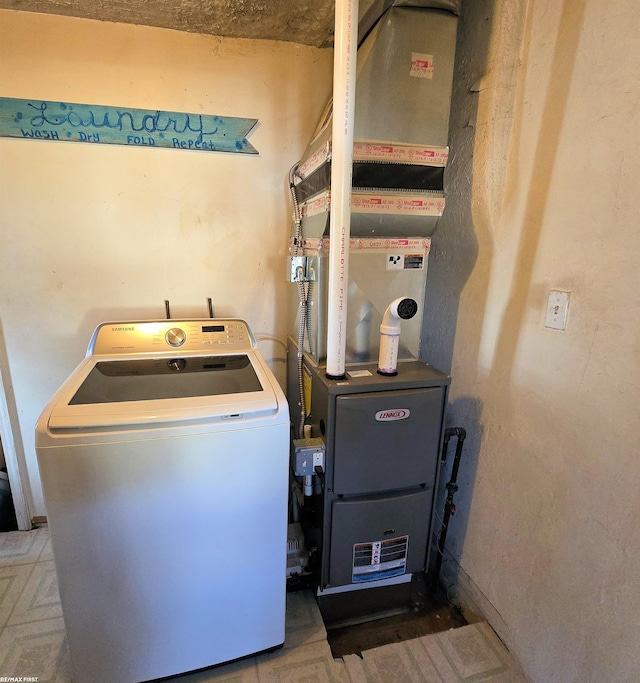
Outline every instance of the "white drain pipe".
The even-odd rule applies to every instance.
[[[345,374],[347,299],[351,213],[351,197],[354,127],[355,87],[358,21],[358,0],[336,0],[335,9],[332,139],[329,272],[327,346],[327,364],[326,373],[329,378],[343,378]]]
[[[380,328],[380,337],[379,360],[377,372],[382,375],[397,376],[397,362],[400,332],[400,321],[412,318],[417,312],[418,306],[416,300],[406,297],[402,297],[393,301],[385,311]]]

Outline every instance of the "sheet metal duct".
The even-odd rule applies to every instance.
[[[357,57],[351,223],[351,236],[431,236],[444,209],[443,177],[448,155],[447,141],[457,26],[458,1],[362,0],[360,8],[359,35],[361,39]],[[329,234],[331,141],[332,115],[330,101],[295,173],[296,190],[302,210],[302,233],[304,238],[322,237]]]
[[[359,19],[358,34],[360,43],[383,14],[392,6],[401,7],[414,7],[426,9],[441,9],[446,10],[455,14],[459,14],[461,0],[361,0],[359,6]]]

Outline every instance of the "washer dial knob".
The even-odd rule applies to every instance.
[[[166,333],[165,338],[168,344],[173,347],[177,347],[181,346],[185,343],[186,339],[186,333],[180,328],[172,328]]]

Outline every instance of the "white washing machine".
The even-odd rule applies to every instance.
[[[258,350],[247,324],[239,319],[191,319],[101,324],[93,334],[86,357],[50,402],[37,423],[36,446],[71,657],[74,683],[134,683],[207,667],[280,646],[284,641],[289,425],[286,398]]]

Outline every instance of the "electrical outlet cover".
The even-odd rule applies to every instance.
[[[571,292],[555,290],[550,290],[546,309],[545,322],[545,327],[557,330],[566,330],[570,293]]]

